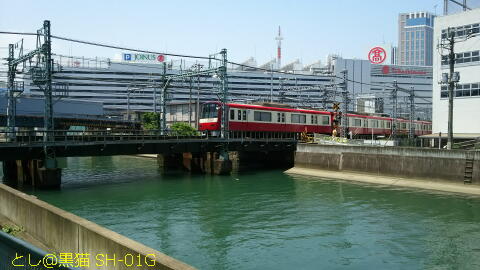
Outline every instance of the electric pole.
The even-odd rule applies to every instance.
[[[229,137],[228,118],[227,106],[228,98],[228,91],[227,68],[227,51],[226,49],[222,49],[220,53],[222,57],[222,62],[220,67],[219,68],[220,77],[221,83],[221,101],[222,109],[221,114],[222,112],[221,119],[221,138],[224,139],[228,139]]]
[[[413,139],[415,136],[415,125],[414,121],[415,115],[415,105],[414,100],[415,96],[414,91],[414,87],[412,86],[410,90],[409,100],[410,102],[410,112],[409,117],[410,115],[410,124],[409,135],[409,139]]]
[[[192,125],[192,77],[190,77],[189,80],[189,103],[188,107],[189,113],[189,125]]]
[[[393,109],[393,116],[391,137],[395,144],[397,132],[397,102],[398,88],[398,84],[396,80],[393,81],[394,87],[392,90]]]
[[[14,82],[16,67],[16,65],[13,65],[12,62],[14,59],[14,44],[9,44],[8,70],[8,80],[7,85],[8,93],[7,116],[7,126],[8,136],[9,140],[14,140],[16,136],[15,135],[15,129],[16,123],[15,125],[16,115],[16,102],[14,94]]]
[[[448,29],[449,47],[449,70],[448,91],[449,99],[448,106],[449,104],[448,111],[448,132],[447,149],[452,149],[453,137],[453,103],[455,82],[453,79],[455,60],[454,46],[455,42],[455,33],[454,29],[450,28]]]
[[[349,101],[348,94],[347,76],[348,72],[347,70],[344,70],[340,73],[342,73],[342,81],[341,85],[342,89],[342,94],[343,104],[342,108],[341,129],[341,136],[345,138],[347,137],[348,121],[348,117],[347,117]]]
[[[167,89],[170,82],[171,78],[166,79],[166,64],[164,61],[163,68],[163,74],[162,78],[163,84],[162,90],[160,98],[161,107],[160,108],[159,125],[160,133],[161,135],[165,135],[167,125],[166,124],[166,109]]]
[[[459,81],[459,73],[454,71],[455,61],[455,55],[454,48],[456,40],[456,35],[455,28],[449,27],[447,33],[447,38],[448,44],[440,44],[441,47],[449,50],[448,59],[449,69],[449,73],[442,73],[442,79],[441,84],[448,84],[448,129],[447,149],[452,149],[453,141],[453,104],[455,84]],[[467,36],[468,38],[472,36]]]

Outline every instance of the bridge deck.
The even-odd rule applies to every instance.
[[[66,132],[64,131],[62,136],[58,131],[49,142],[43,142],[44,138],[42,132],[37,132],[29,134],[17,135],[14,141],[8,141],[5,136],[2,143],[0,143],[0,161],[11,160],[18,160],[41,159],[45,156],[44,152],[45,146],[55,151],[56,157],[91,156],[101,156],[147,154],[160,154],[191,152],[211,152],[226,149],[230,151],[291,151],[296,149],[296,142],[294,138],[254,138],[248,137],[224,139],[216,137],[188,136],[171,136],[148,134],[142,133],[116,134],[112,132],[96,132],[92,134]]]

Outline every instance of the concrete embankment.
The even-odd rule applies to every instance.
[[[287,170],[286,173],[317,177],[325,179],[345,180],[365,183],[386,186],[391,186],[432,190],[445,192],[456,193],[480,196],[480,185],[469,185],[439,181],[431,181],[427,179],[393,177],[382,175],[375,175],[363,173],[329,171],[317,169],[310,169],[294,167],[294,168]]]
[[[178,269],[185,270],[194,268],[162,253],[89,221],[53,206],[47,203],[2,184],[0,184],[0,214],[17,224],[24,227],[25,231],[46,246],[49,252],[80,254],[89,254],[90,267],[85,267],[89,269]]]
[[[329,178],[341,179],[400,186],[409,186],[413,187],[479,195],[480,181],[480,151],[473,152],[458,150],[446,150],[415,148],[386,147],[347,146],[331,145],[299,144],[295,156],[295,167],[286,172]],[[466,171],[471,171],[470,175],[471,185],[464,185]]]

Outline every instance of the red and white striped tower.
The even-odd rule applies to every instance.
[[[281,30],[279,25],[278,30],[278,36],[276,37],[277,43],[277,68],[280,69],[281,67],[281,42],[283,39],[283,37],[281,35]]]

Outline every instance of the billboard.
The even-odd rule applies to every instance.
[[[149,64],[161,63],[165,62],[165,55],[161,54],[138,53],[137,53],[122,53],[122,60],[123,62],[142,63],[151,63]]]

